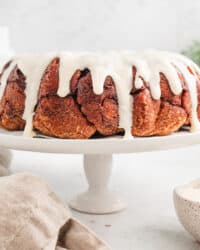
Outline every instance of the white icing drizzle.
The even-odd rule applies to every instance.
[[[40,82],[45,71],[47,67],[51,61],[54,57],[55,56],[49,55],[42,57],[42,61],[40,56],[30,56],[24,56],[24,58],[20,57],[17,61],[17,64],[20,69],[24,74],[26,76],[26,80],[27,84],[25,93],[26,95],[25,108],[23,116],[23,118],[26,122],[26,125],[24,130],[24,134],[25,136],[29,136],[32,132],[33,131],[32,120],[34,114],[34,110],[35,106],[37,103],[38,89],[39,91]]]
[[[43,55],[26,55],[15,58],[8,68],[5,70],[1,80],[0,97],[2,97],[6,86],[7,80],[13,68],[17,65],[26,77],[26,99],[25,108],[23,116],[26,122],[24,134],[28,136],[32,135],[32,118],[34,114],[34,109],[37,102],[37,97],[41,79],[45,70],[53,58],[59,57],[59,85],[57,93],[60,97],[66,97],[70,92],[70,80],[77,69],[82,70],[89,69],[91,73],[94,93],[99,94],[103,92],[104,83],[107,76],[111,76],[114,80],[117,92],[119,107],[119,115],[120,119],[119,126],[125,129],[125,137],[131,137],[133,97],[130,94],[132,87],[132,67],[136,67],[135,86],[138,89],[144,85],[144,81],[150,89],[153,98],[159,100],[161,95],[160,80],[160,73],[163,73],[168,80],[170,88],[175,95],[181,94],[183,87],[175,66],[180,70],[184,78],[190,92],[192,105],[191,110],[191,131],[195,131],[200,130],[200,124],[197,115],[197,110],[198,100],[197,102],[196,74],[200,74],[200,70],[198,66],[189,59],[181,55],[160,51],[150,50],[146,50],[141,52],[119,51],[112,51],[104,53],[74,53],[66,52]],[[194,75],[189,72],[190,71],[185,67],[189,66],[194,73]]]
[[[191,111],[190,116],[191,122],[191,126],[190,128],[191,132],[195,132],[200,130],[200,123],[198,117],[197,109],[198,105],[198,101],[197,82],[198,76],[200,73],[200,68],[191,60],[183,55],[173,53],[173,58],[174,63],[181,73],[188,88],[190,94],[191,102]],[[188,68],[189,66],[189,70]]]
[[[143,78],[146,83],[149,87],[151,91],[153,98],[157,100],[160,99],[161,94],[160,85],[160,73],[163,73],[168,80],[170,87],[170,88],[175,95],[181,94],[182,90],[182,85],[175,68],[172,63],[173,63],[171,56],[172,53],[165,53],[161,51],[149,50],[147,50],[142,52],[138,52],[135,54],[130,54],[133,59],[131,61],[131,57],[130,60],[132,66],[133,64],[136,68],[138,73],[136,75],[136,88],[140,88],[143,84],[140,79],[140,83],[138,85],[138,78],[141,79],[141,77]],[[133,58],[138,58],[138,61]]]
[[[111,52],[107,54],[99,53],[101,54],[90,54],[89,58],[91,58],[88,61],[87,56],[88,55],[84,55],[83,58],[83,63],[84,61],[87,66],[85,67],[88,68],[90,70],[92,78],[92,81],[94,93],[98,94],[102,94],[105,80],[108,75],[113,75],[115,71],[111,62],[112,60],[112,56],[109,56],[113,53]]]
[[[57,93],[60,97],[65,97],[70,91],[70,81],[75,71],[80,68],[80,63],[77,59],[77,56],[71,53],[64,52],[59,54],[60,61],[59,64],[59,85]],[[78,66],[78,68],[75,67]]]
[[[176,65],[180,71],[184,78],[186,84],[189,90],[191,102],[191,112],[190,116],[191,120],[191,126],[190,130],[193,132],[199,131],[200,129],[200,123],[198,119],[198,115],[197,110],[198,103],[197,86],[197,78],[194,71],[192,75],[192,73],[190,73],[187,67],[187,65],[184,65],[176,63]]]
[[[59,54],[60,61],[59,76],[59,86],[57,94],[61,97],[64,97],[69,93],[70,89],[70,81],[73,75],[77,69],[82,70],[87,69],[85,68],[89,69],[92,75],[93,89],[96,94],[101,94],[103,91],[104,82],[107,75],[108,76],[109,75],[109,71],[110,65],[108,62],[108,58],[105,54],[87,53],[81,53],[77,54],[77,53],[64,52]]]
[[[132,79],[132,68],[130,67],[124,67],[124,69],[126,73],[118,77],[113,77],[114,82],[115,82],[118,100],[118,107],[120,120],[119,121],[119,127],[124,128],[125,132],[125,138],[130,138],[132,137],[131,133],[132,121],[133,99],[133,98],[130,94],[132,87],[133,82]]]
[[[37,97],[41,79],[47,67],[50,62],[54,57],[54,55],[49,54],[44,56],[36,55],[23,55],[18,57],[14,59],[13,63],[18,66],[18,68],[22,71],[26,78],[26,86],[25,93],[26,97],[25,104],[25,109],[23,114],[23,118],[26,122],[26,123],[24,131],[24,136],[32,136],[34,135],[33,130],[32,120],[33,118],[35,105],[37,104]]]

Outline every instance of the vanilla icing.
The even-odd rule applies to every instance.
[[[159,100],[161,96],[160,79],[160,73],[163,73],[167,79],[171,90],[176,95],[181,94],[183,87],[177,72],[176,66],[182,74],[191,96],[191,131],[196,131],[200,130],[200,123],[197,114],[197,107],[198,103],[197,96],[197,88],[196,84],[197,78],[197,74],[200,74],[200,70],[198,66],[189,59],[181,55],[164,51],[148,50],[139,52],[121,51],[112,51],[101,53],[74,53],[68,52],[54,53],[42,55],[23,55],[15,58],[4,72],[1,79],[0,98],[2,97],[4,92],[9,75],[16,65],[22,71],[26,78],[26,87],[25,91],[26,97],[25,108],[23,118],[26,122],[24,133],[27,136],[33,136],[32,118],[33,119],[35,105],[37,104],[38,92],[42,76],[53,58],[59,57],[59,84],[57,94],[61,97],[67,96],[70,92],[70,80],[77,69],[82,70],[89,69],[91,73],[94,93],[98,95],[103,92],[105,79],[108,75],[113,78],[116,88],[119,106],[119,127],[124,128],[125,132],[125,137],[131,137],[133,99],[130,93],[133,85],[132,67],[136,67],[135,86],[139,90],[145,83],[149,87],[152,96],[155,100]],[[192,72],[188,71],[189,66]]]
[[[196,202],[200,202],[200,180],[196,180],[194,181],[193,181],[188,184],[181,186],[177,188],[176,187],[176,191],[182,198]]]

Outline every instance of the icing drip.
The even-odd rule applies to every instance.
[[[191,126],[190,130],[193,132],[198,131],[200,130],[200,123],[198,119],[197,108],[198,104],[197,87],[197,80],[196,76],[194,72],[192,73],[188,70],[187,65],[184,66],[179,63],[179,64],[177,63],[176,65],[182,74],[184,78],[186,84],[189,90],[191,101],[191,112],[190,116],[191,120]]]
[[[105,80],[108,75],[112,75],[114,72],[113,67],[111,61],[112,56],[110,56],[111,54],[111,52],[107,54],[108,55],[102,53],[98,54],[90,54],[89,58],[91,58],[88,61],[88,55],[84,55],[82,59],[84,60],[81,62],[85,62],[86,68],[88,68],[90,70],[92,77],[93,89],[95,94],[102,94]]]
[[[133,97],[130,94],[132,87],[132,67],[136,67],[135,86],[139,90],[145,84],[149,87],[153,98],[159,100],[161,95],[160,80],[160,73],[163,73],[167,79],[171,90],[175,95],[179,95],[183,88],[177,72],[176,66],[182,74],[190,92],[191,98],[191,131],[195,131],[200,130],[200,125],[197,114],[197,104],[198,106],[196,81],[198,73],[200,76],[200,70],[198,66],[189,59],[183,56],[178,54],[152,50],[147,50],[141,52],[119,51],[112,51],[105,53],[74,53],[66,52],[43,55],[24,55],[14,59],[7,69],[5,70],[1,79],[0,98],[2,97],[5,89],[8,77],[16,64],[26,77],[26,88],[25,92],[26,96],[25,108],[23,116],[26,122],[24,134],[28,136],[32,135],[32,120],[37,99],[40,82],[45,70],[53,58],[58,57],[60,61],[59,66],[59,85],[57,93],[60,97],[66,97],[70,92],[70,81],[76,70],[80,70],[89,69],[91,73],[94,93],[98,95],[103,92],[104,83],[106,76],[111,76],[114,80],[117,92],[119,106],[119,115],[120,119],[119,126],[125,129],[125,137],[131,137]],[[193,74],[187,69],[188,66],[192,70]]]
[[[59,85],[57,93],[60,97],[65,97],[70,91],[70,82],[71,78],[76,70],[79,69],[80,69],[80,63],[77,59],[77,57],[74,53],[74,55],[71,53],[64,52],[59,54],[60,61],[59,66]]]
[[[33,59],[32,63],[34,64],[29,63],[28,62],[29,66],[28,68],[25,60],[18,61],[18,65],[27,78],[26,79],[27,83],[26,92],[26,97],[25,108],[24,112],[23,117],[26,121],[26,126],[24,132],[25,136],[29,136],[32,131],[32,118],[34,114],[34,110],[35,106],[37,103],[38,89],[39,91],[40,82],[45,71],[49,63],[53,58],[52,56],[48,56],[41,60],[40,59],[35,57],[35,62]]]
[[[112,51],[105,54],[101,53],[87,53],[75,54],[65,52],[60,55],[59,86],[57,94],[61,97],[65,97],[69,93],[70,89],[70,80],[74,73],[78,69],[83,70],[86,68],[90,70],[92,78],[93,90],[96,95],[101,94],[103,91],[104,83],[107,76],[111,76],[114,80],[117,91],[119,107],[120,122],[119,126],[125,129],[125,136],[131,136],[132,116],[132,112],[129,111],[132,110],[132,98],[130,94],[129,94],[132,88],[132,69],[131,65],[122,63],[122,58],[120,58],[117,53]]]
[[[159,51],[149,50],[147,50],[143,52],[138,52],[134,54],[129,54],[129,62],[130,66],[133,65],[136,67],[137,71],[136,78],[136,82],[135,86],[139,89],[143,86],[143,81],[142,83],[141,78],[144,79],[144,80],[149,87],[151,91],[153,98],[157,100],[160,99],[161,94],[160,83],[160,73],[163,73],[167,79],[169,83],[170,88],[175,95],[181,94],[182,90],[182,86],[176,70],[172,63],[173,63],[173,59],[171,57],[171,53],[166,53]]]
[[[77,69],[82,70],[86,69],[86,68],[90,70],[92,76],[93,88],[93,89],[96,94],[100,94],[103,92],[103,88],[105,79],[109,74],[109,65],[107,62],[107,57],[103,54],[85,53],[81,53],[77,54],[77,53],[64,52],[59,54],[60,61],[59,76],[59,86],[57,94],[61,97],[65,97],[70,91],[70,81],[73,75]]]
[[[133,136],[131,135],[132,119],[132,114],[133,102],[133,98],[130,94],[132,87],[132,68],[130,67],[124,67],[126,74],[127,75],[123,74],[124,77],[120,76],[114,76],[113,79],[115,83],[117,93],[118,101],[118,107],[120,120],[119,121],[119,126],[120,128],[124,128],[125,132],[125,138],[129,138]],[[126,95],[124,94],[125,92],[126,94]]]
[[[36,55],[32,56],[28,55],[24,55],[19,57],[15,59],[15,61],[19,69],[22,71],[26,78],[26,86],[25,93],[26,97],[25,104],[25,108],[23,116],[23,118],[26,122],[24,133],[25,136],[32,136],[34,135],[32,122],[33,118],[35,105],[37,104],[37,97],[41,79],[50,61],[55,57],[49,54],[43,57]]]
[[[198,75],[200,75],[200,69],[193,61],[186,57],[182,55],[178,54],[173,54],[175,64],[180,71],[184,78],[186,84],[189,90],[191,101],[191,111],[190,115],[191,123],[191,129],[190,127],[191,132],[195,132],[200,130],[200,123],[198,117],[197,109],[198,105],[198,100],[197,83]]]

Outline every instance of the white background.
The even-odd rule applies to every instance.
[[[181,50],[193,40],[200,38],[200,20],[199,16],[200,0],[98,0],[78,0],[20,0],[16,1],[10,0],[0,0],[0,24],[8,25],[11,30],[12,46],[18,51],[43,51],[63,49],[70,50],[95,50],[120,48],[131,49],[149,47],[174,50]]]
[[[0,25],[5,25],[9,27],[11,32],[11,45],[17,52],[32,51],[67,50],[135,49],[150,47],[180,51],[190,44],[194,40],[200,39],[200,0],[194,0],[153,0],[86,0],[82,1],[72,0],[36,0],[32,1],[24,0],[13,1],[9,0],[0,0]],[[200,148],[198,146],[188,149],[154,153],[124,155],[115,157],[115,166],[112,184],[112,188],[120,191],[129,204],[128,209],[122,213],[106,216],[94,216],[75,213],[74,214],[92,228],[111,244],[114,250],[196,250],[200,248],[183,229],[176,219],[172,199],[172,191],[175,186],[200,177],[199,159]],[[78,192],[86,188],[81,167],[81,156],[69,156],[19,152],[15,151],[12,166],[14,172],[23,171],[30,171],[45,177],[66,202]]]

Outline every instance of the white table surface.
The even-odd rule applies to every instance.
[[[83,214],[72,211],[75,216],[90,227],[111,245],[114,250],[195,250],[200,249],[200,247],[185,231],[179,223],[176,217],[173,206],[172,195],[173,188],[178,185],[200,177],[200,167],[199,163],[200,155],[200,146],[196,146],[185,149],[148,153],[144,153],[114,156],[114,167],[112,179],[111,188],[121,193],[128,203],[128,209],[120,213],[108,215],[93,215]],[[67,202],[77,193],[88,187],[83,174],[81,155],[61,155],[13,151],[12,172],[17,172],[28,171],[46,178],[58,194]]]

